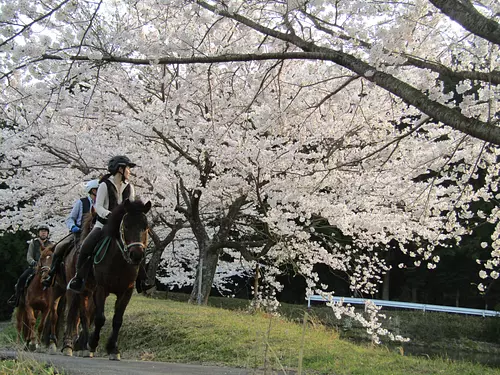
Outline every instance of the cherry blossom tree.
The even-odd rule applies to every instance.
[[[319,284],[313,265],[321,263],[348,275],[352,292],[374,293],[388,269],[385,253],[391,240],[418,265],[435,268],[435,247],[447,245],[469,232],[470,202],[497,199],[499,127],[499,4],[489,0],[476,4],[467,1],[411,0],[406,2],[326,1],[155,1],[127,2],[48,1],[40,4],[19,0],[1,3],[2,34],[0,72],[2,111],[1,173],[11,190],[0,190],[1,228],[25,228],[46,217],[56,226],[78,194],[74,186],[100,173],[110,155],[124,153],[139,163],[134,180],[141,196],[154,201],[159,245],[181,219],[189,223],[194,242],[166,255],[169,264],[181,267],[182,283],[194,283],[192,297],[206,301],[211,287],[229,275],[259,271],[261,286],[277,292],[281,286],[274,280],[286,263],[308,279],[308,292],[330,288]],[[325,223],[353,239],[349,246],[321,235],[320,224]],[[492,259],[485,262],[495,273],[499,263],[498,229],[492,240]],[[472,187],[480,168],[485,177],[480,189]],[[494,210],[483,215],[498,226],[500,215]]]

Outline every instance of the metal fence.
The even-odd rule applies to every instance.
[[[455,307],[451,306],[445,306],[425,304],[394,301],[345,297],[332,297],[333,301],[338,302],[342,300],[344,304],[359,304],[364,305],[366,300],[371,300],[375,305],[379,306],[403,309],[422,310],[423,312],[428,311],[432,311],[470,315],[477,315],[485,317],[488,316],[500,316],[500,311],[487,310]],[[331,301],[327,298],[319,295],[313,295],[308,297],[308,309],[311,305],[311,301],[315,301],[326,302]]]

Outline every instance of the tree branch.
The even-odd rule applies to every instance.
[[[467,0],[428,0],[443,13],[472,33],[489,41],[500,46],[500,24],[495,21],[484,16],[476,10],[474,6]]]

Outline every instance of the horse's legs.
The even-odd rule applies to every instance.
[[[94,332],[90,335],[89,344],[90,353],[94,353],[98,345],[100,337],[100,332],[106,320],[104,311],[105,303],[107,296],[102,287],[97,289],[94,294],[94,304],[95,308],[94,323]]]
[[[57,334],[58,312],[58,307],[61,296],[61,294],[57,295],[55,289],[51,292],[53,293],[50,300],[50,311],[47,317],[51,321],[46,323],[50,323],[49,351],[49,354],[56,354],[57,348]]]
[[[24,337],[23,333],[24,331],[24,321],[25,311],[24,307],[18,306],[16,312],[16,319],[17,339],[17,343],[19,344]]]
[[[68,356],[72,356],[73,352],[73,343],[75,338],[79,323],[79,310],[80,296],[70,291],[66,292],[68,306],[67,311],[66,327],[63,340],[63,354]]]
[[[50,310],[48,305],[47,305],[44,310],[43,309],[38,329],[37,343],[40,347],[41,346],[43,334],[44,333],[45,323],[48,317]]]
[[[35,350],[36,348],[35,337],[35,328],[36,320],[35,311],[28,305],[25,306],[25,311],[27,334],[25,337],[29,350]]]
[[[128,288],[124,293],[117,297],[115,305],[113,320],[112,325],[112,332],[108,340],[106,347],[107,352],[111,360],[120,360],[120,355],[117,344],[118,337],[119,331],[122,325],[123,321],[123,316],[126,308],[129,302],[133,292],[133,288]]]
[[[90,328],[89,319],[89,307],[88,309],[89,301],[89,296],[80,296],[81,301],[79,305],[80,311],[79,309],[80,321],[80,330],[77,341],[75,345],[75,350],[79,350],[82,351],[82,357],[92,357],[94,353],[90,353],[88,348],[89,336],[89,326]]]

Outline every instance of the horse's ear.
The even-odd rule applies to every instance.
[[[151,201],[149,201],[144,205],[143,212],[146,213],[151,209],[152,205]]]
[[[126,198],[123,202],[123,204],[126,210],[128,210],[128,207],[129,209],[131,203],[129,199],[130,198]]]

